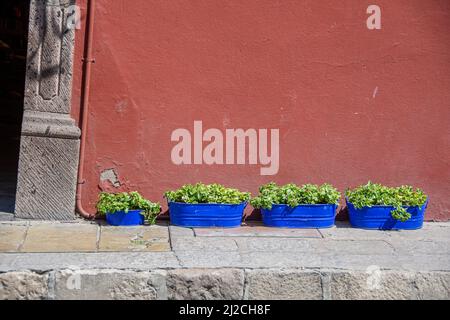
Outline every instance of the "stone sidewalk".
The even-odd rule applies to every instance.
[[[353,229],[346,223],[339,223],[336,228],[319,230],[281,229],[267,228],[255,223],[236,229],[189,229],[170,226],[163,222],[155,226],[133,227],[112,227],[96,222],[52,223],[45,222],[7,221],[0,223],[0,299],[450,299],[450,223],[427,223],[421,231],[373,231]]]

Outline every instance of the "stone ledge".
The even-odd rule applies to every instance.
[[[158,299],[187,299],[202,300],[209,299],[218,300],[223,299],[236,300],[283,299],[317,300],[330,299],[352,300],[367,299],[408,299],[412,300],[425,299],[450,299],[450,272],[419,272],[378,270],[374,279],[374,273],[358,272],[352,270],[256,269],[223,269],[188,269],[135,271],[131,270],[100,270],[96,269],[86,270],[67,270],[50,271],[42,274],[31,271],[15,271],[0,274],[0,299],[108,299],[112,300],[135,299],[153,300]]]
[[[30,136],[43,137],[67,139],[79,139],[81,134],[80,129],[76,126],[75,121],[68,114],[48,113],[43,112],[26,110],[23,117],[22,132],[22,136]]]

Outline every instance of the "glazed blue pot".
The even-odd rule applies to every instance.
[[[378,205],[370,207],[364,207],[360,209],[357,208],[347,200],[347,204],[350,222],[353,227],[357,228],[366,229],[389,230],[414,230],[421,229],[423,226],[425,212],[428,204],[428,200],[422,207],[405,207],[406,211],[411,214],[411,218],[408,221],[402,222],[391,217],[391,211],[395,209],[393,206],[386,206]]]
[[[290,228],[329,228],[335,225],[335,216],[337,205],[333,204],[302,205],[292,207],[291,206],[282,204],[284,205],[273,205],[271,210],[261,209],[264,225],[271,227]]]
[[[110,225],[117,226],[130,226],[143,225],[145,220],[144,216],[145,215],[141,214],[142,210],[129,210],[127,214],[125,211],[118,211],[114,213],[107,213],[106,216],[106,220]]]
[[[239,227],[241,225],[245,207],[246,207],[247,203],[243,203],[235,205],[231,204],[190,204],[174,202],[169,202],[169,212],[171,224],[178,226],[185,227],[210,228],[212,227],[231,228]]]

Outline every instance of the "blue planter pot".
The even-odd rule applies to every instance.
[[[246,207],[247,203],[237,204],[239,205],[219,204],[190,204],[173,202],[169,202],[169,212],[171,224],[183,227],[190,227],[205,228],[212,227],[233,228],[238,227],[241,225],[245,207]]]
[[[423,225],[424,217],[428,202],[421,207],[405,207],[407,212],[411,214],[411,218],[405,222],[399,221],[391,217],[391,211],[395,209],[393,206],[378,206],[366,207],[359,209],[354,207],[354,205],[347,200],[347,204],[350,222],[352,226],[356,228],[384,230],[414,230],[421,229]]]
[[[106,216],[106,220],[108,224],[115,226],[130,226],[143,225],[145,220],[143,215],[141,214],[142,210],[129,210],[127,214],[125,211],[118,211],[114,213],[107,213]]]
[[[329,228],[335,225],[335,216],[337,205],[331,204],[327,204],[323,205],[300,205],[296,207],[291,207],[287,205],[273,205],[271,210],[261,209],[264,224],[269,227],[292,228]]]

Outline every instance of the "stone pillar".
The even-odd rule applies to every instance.
[[[30,8],[27,64],[24,107],[15,211],[16,218],[52,220],[69,220],[75,218],[75,200],[80,138],[80,131],[75,122],[70,116],[71,102],[73,58],[75,30],[67,26],[67,21],[73,13],[70,7],[76,0],[31,0]]]

